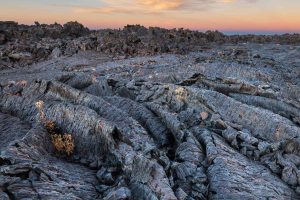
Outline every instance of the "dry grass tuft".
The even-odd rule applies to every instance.
[[[51,140],[53,145],[58,152],[62,153],[64,150],[64,145],[65,147],[64,142],[62,136],[63,135],[58,134],[54,134],[52,135],[51,136]]]
[[[44,102],[42,101],[38,101],[37,103],[36,101],[36,106],[39,111],[40,119],[40,121],[47,130],[51,138],[51,141],[53,145],[56,150],[57,151],[62,154],[66,154],[68,156],[72,155],[74,151],[75,146],[74,143],[74,139],[73,139],[71,134],[65,134],[67,133],[62,134],[54,121],[48,120],[46,119],[44,111],[43,112],[44,106]]]
[[[53,121],[47,120],[43,123],[45,128],[46,128],[50,135],[52,135],[56,134],[57,131],[56,132],[56,128],[57,130],[55,122]]]
[[[62,134],[64,135],[58,134],[53,134],[55,135],[51,135],[51,139],[52,143],[57,151],[60,153],[64,154],[65,153],[69,156],[73,154],[75,145],[74,146],[74,141],[71,134]]]
[[[64,134],[63,137],[64,145],[64,149],[68,156],[71,156],[69,155],[73,154],[75,145],[74,146],[74,141],[71,134]]]

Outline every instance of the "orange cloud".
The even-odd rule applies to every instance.
[[[164,11],[169,11],[182,8],[182,7],[186,2],[187,0],[168,0],[163,1],[157,0],[103,0],[103,1],[105,5],[100,7],[96,7],[80,6],[75,5],[71,6],[73,11],[77,13],[91,13],[108,14],[112,13],[119,14],[160,14]],[[56,3],[55,6],[59,6]],[[189,1],[195,1],[193,0],[188,0]]]
[[[65,5],[67,4],[51,4],[56,6],[71,7],[74,12],[79,13],[89,13],[108,14],[112,13],[119,14],[158,14],[158,13],[162,14],[166,11],[180,11],[197,12],[200,10],[206,10],[210,8],[212,4],[217,3],[225,4],[234,3],[240,1],[244,1],[253,2],[259,0],[100,0],[104,4],[97,7],[93,6]]]
[[[79,13],[100,13],[104,14],[117,13],[121,13],[134,14],[133,10],[124,8],[118,8],[108,7],[98,8],[82,7],[74,7],[73,10],[74,12]]]
[[[147,6],[149,8],[160,10],[167,10],[180,8],[184,3],[184,1],[182,0],[167,0],[163,1],[159,0],[138,0],[136,1],[142,5]]]
[[[219,2],[224,3],[233,3],[237,0],[219,0]]]

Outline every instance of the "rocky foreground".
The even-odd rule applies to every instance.
[[[201,33],[184,30],[147,29],[140,26],[128,26],[121,30],[109,30],[91,31],[77,23],[47,25],[23,26],[8,21],[0,25],[0,175],[0,199],[103,199],[108,200],[151,199],[178,200],[208,199],[300,199],[300,54],[299,35],[265,36],[226,36],[218,32]]]

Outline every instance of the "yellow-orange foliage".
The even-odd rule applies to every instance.
[[[52,143],[57,151],[61,153],[65,153],[69,156],[73,154],[74,149],[75,145],[74,146],[74,141],[71,134],[62,134],[64,135],[58,134],[53,134],[55,135],[51,135],[51,137]]]
[[[51,135],[51,140],[53,145],[58,152],[63,152],[65,144],[64,146],[64,142],[62,136],[58,134],[53,134],[55,135]]]
[[[44,106],[44,102],[42,101],[37,101],[35,105],[39,111],[40,117],[40,121],[44,126],[47,130],[50,135],[51,139],[51,141],[55,149],[60,153],[65,153],[69,156],[73,154],[75,145],[74,146],[74,141],[71,134],[62,134],[58,133],[56,125],[54,121],[48,120],[46,119],[45,114],[43,110]]]
[[[73,153],[75,145],[74,146],[74,141],[71,134],[64,134],[63,137],[64,143],[64,147],[65,151],[69,157],[72,153]]]

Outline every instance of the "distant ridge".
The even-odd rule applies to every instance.
[[[37,22],[33,25],[24,25],[11,21],[0,22],[0,41],[1,49],[0,60],[5,66],[11,63],[19,65],[25,65],[63,55],[68,56],[75,54],[80,51],[92,50],[105,53],[114,56],[136,56],[153,55],[165,53],[185,54],[192,51],[197,51],[202,49],[211,44],[238,43],[265,43],[288,44],[300,44],[300,34],[266,35],[243,34],[239,35],[233,35],[229,33],[222,33],[218,31],[209,31],[203,32],[180,28],[168,29],[156,27],[151,27],[147,28],[141,25],[128,25],[121,29],[108,29],[90,30],[83,25],[77,22],[69,22],[63,25],[56,23],[47,25]]]

